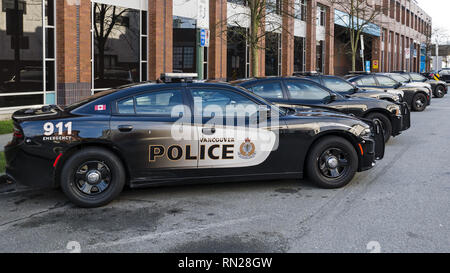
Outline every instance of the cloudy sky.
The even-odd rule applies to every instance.
[[[450,33],[450,22],[449,18],[450,4],[450,0],[416,0],[419,2],[419,6],[428,14],[432,17],[433,23],[433,28],[438,27],[446,30],[449,35]]]

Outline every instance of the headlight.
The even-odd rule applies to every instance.
[[[369,127],[365,127],[361,125],[357,124],[358,125],[353,126],[350,132],[359,137],[363,137],[370,136],[372,132],[371,133],[371,129]]]
[[[395,115],[396,116],[401,116],[402,114],[401,115],[401,110],[400,106],[396,105],[392,105],[388,106],[388,111],[389,111]]]

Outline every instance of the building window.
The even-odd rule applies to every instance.
[[[325,48],[324,45],[324,41],[317,41],[316,52],[316,70],[317,72],[324,73],[324,60],[325,62],[324,56],[324,52]]]
[[[317,8],[317,25],[320,26],[325,26],[326,16],[326,8],[324,6],[320,5],[318,5]]]
[[[55,66],[55,9],[54,0],[24,0],[20,1],[0,1],[0,23],[0,38],[0,81],[0,108],[6,108],[55,103],[55,89],[56,85]]]
[[[306,69],[306,61],[305,63],[306,57],[306,39],[302,37],[295,37],[294,40],[294,72],[304,72]]]
[[[307,11],[307,7],[306,0],[295,0],[295,4],[294,8],[295,12],[295,18],[302,21],[306,21]]]
[[[197,65],[196,61],[197,55],[196,49],[197,47],[197,37],[196,20],[194,19],[177,16],[174,16],[173,21],[173,66],[174,72],[195,73],[197,72]]]
[[[266,5],[267,14],[276,14],[281,15],[282,11],[282,0],[267,0]]]
[[[267,76],[279,76],[281,72],[281,34],[278,33],[268,32],[265,37],[266,41],[265,64],[265,70]]]
[[[93,90],[100,90],[137,82],[141,81],[141,69],[146,63],[146,50],[147,46],[146,35],[146,26],[142,31],[141,26],[142,22],[147,21],[140,17],[147,14],[140,11],[129,8],[124,8],[105,4],[93,3],[94,22],[93,27],[94,57]]]
[[[240,27],[235,27],[229,26],[227,33],[227,78],[230,80],[234,80],[249,77],[249,49],[246,37],[247,37],[248,29]]]

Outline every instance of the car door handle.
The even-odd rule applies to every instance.
[[[216,133],[216,129],[214,128],[203,128],[202,130],[203,134],[208,135],[212,135]]]
[[[119,131],[122,132],[131,132],[133,130],[133,126],[131,125],[122,125],[118,126]]]

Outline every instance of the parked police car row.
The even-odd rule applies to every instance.
[[[60,187],[71,201],[82,207],[97,207],[107,204],[118,197],[125,185],[136,188],[168,184],[237,181],[246,180],[301,179],[306,176],[322,188],[338,188],[347,185],[357,173],[373,168],[376,162],[384,157],[385,142],[410,127],[410,110],[423,111],[430,103],[433,87],[409,84],[413,80],[400,84],[391,77],[380,75],[356,75],[347,81],[333,76],[307,75],[285,78],[248,79],[227,83],[194,81],[195,74],[164,74],[160,82],[129,85],[102,92],[69,106],[48,106],[37,109],[23,109],[13,114],[15,130],[12,141],[5,147],[6,174],[2,179],[40,187]]]

